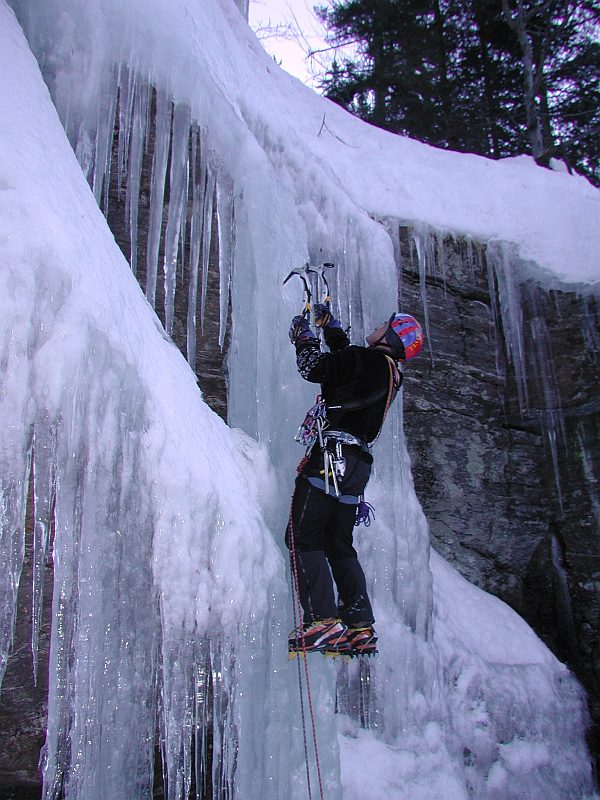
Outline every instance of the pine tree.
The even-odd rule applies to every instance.
[[[442,147],[500,157],[528,152],[544,165],[554,156],[561,157],[595,182],[600,182],[598,131],[598,81],[600,61],[597,31],[600,13],[591,0],[333,0],[330,7],[317,9],[327,28],[332,47],[353,43],[356,55],[336,58],[321,84],[327,96],[373,124]]]

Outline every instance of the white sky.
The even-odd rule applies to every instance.
[[[327,0],[250,0],[249,9],[249,21],[265,48],[285,70],[316,89],[313,73],[318,72],[318,66],[306,57],[310,49],[319,49],[325,46],[323,27],[312,10],[315,5],[328,5]],[[266,28],[272,28],[274,32],[268,32]]]

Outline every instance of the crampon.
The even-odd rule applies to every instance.
[[[316,621],[295,630],[291,633],[288,642],[288,651],[290,658],[310,652],[320,652],[329,657],[338,657],[353,658],[361,656],[373,656],[378,653],[377,646],[378,637],[372,626],[356,627],[347,627],[338,620],[330,619]]]

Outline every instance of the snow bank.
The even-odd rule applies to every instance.
[[[443,150],[369,126],[307,88],[278,68],[264,52],[259,51],[252,35],[224,1],[223,8],[241,46],[236,43],[236,59],[246,80],[241,84],[218,66],[226,92],[242,110],[251,127],[262,138],[296,143],[304,151],[301,170],[320,171],[337,191],[345,193],[358,209],[377,217],[392,216],[407,222],[424,223],[441,231],[472,236],[485,242],[495,240],[515,244],[522,260],[533,262],[567,283],[597,283],[600,278],[600,192],[583,177],[538,167],[531,157],[523,156],[496,161],[482,157]],[[259,129],[265,126],[267,117],[267,134]]]

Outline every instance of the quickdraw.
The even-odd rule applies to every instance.
[[[357,527],[362,524],[366,527],[370,526],[372,519],[375,519],[375,511],[374,507],[363,499],[358,504],[354,526]]]

